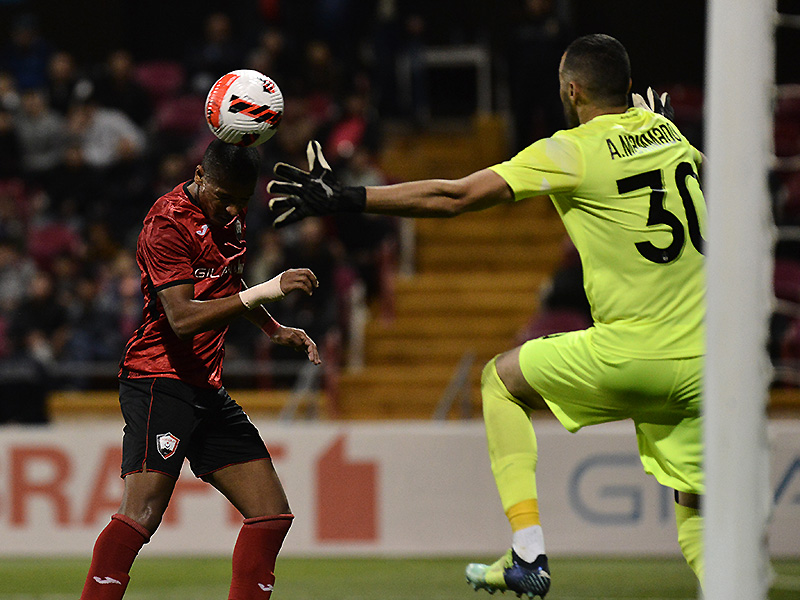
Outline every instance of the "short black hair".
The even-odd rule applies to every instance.
[[[260,155],[257,148],[238,146],[215,139],[208,146],[204,153],[201,164],[208,178],[218,181],[233,180],[257,180],[260,168]]]
[[[624,46],[614,37],[604,34],[593,34],[579,37],[569,45],[565,53],[563,70],[585,86],[587,95],[596,103],[607,106],[618,105],[627,105],[627,97],[631,76],[629,56]]]

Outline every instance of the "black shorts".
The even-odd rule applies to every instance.
[[[120,404],[125,423],[122,447],[122,476],[146,470],[159,472],[178,479],[184,459],[188,458],[193,472],[198,478],[233,464],[269,458],[269,453],[257,430],[243,410],[223,389],[198,388],[170,378],[144,378],[139,379],[120,379]]]

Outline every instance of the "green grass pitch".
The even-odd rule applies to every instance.
[[[449,600],[457,599],[488,600],[489,595],[482,591],[476,593],[464,582],[463,571],[467,558],[427,559],[287,558],[279,560],[276,571],[278,577],[273,598],[279,600]],[[687,600],[697,598],[695,581],[687,566],[680,559],[599,559],[552,557],[553,586],[547,600]],[[226,598],[230,567],[228,558],[163,559],[142,557],[134,565],[126,600],[141,600],[167,596],[171,600],[222,600]],[[88,559],[0,559],[0,600],[74,600],[80,593],[88,564]],[[769,600],[788,600],[800,597],[800,561],[778,561],[773,564],[776,576]]]

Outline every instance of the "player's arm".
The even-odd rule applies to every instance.
[[[169,323],[176,335],[182,339],[187,339],[199,333],[220,328],[266,302],[278,300],[292,291],[299,290],[310,295],[318,285],[317,279],[309,269],[290,269],[270,280],[236,294],[218,299],[198,300],[194,299],[194,286],[190,283],[181,283],[163,288],[158,291],[158,296],[163,306]]]
[[[320,364],[321,360],[316,343],[301,329],[284,326],[277,322],[263,305],[258,308],[245,313],[244,317],[250,321],[267,334],[273,343],[293,348],[298,351],[303,351],[307,354],[309,361],[315,364]]]
[[[169,324],[177,336],[182,339],[188,339],[199,333],[219,328],[228,324],[236,318],[244,314],[248,309],[236,295],[217,299],[199,301],[194,299],[194,286],[190,283],[182,283],[162,289],[158,292],[158,296],[164,308]]]
[[[270,200],[270,208],[276,215],[274,226],[281,227],[298,221],[308,216],[319,216],[339,212],[364,212],[405,217],[451,217],[465,212],[481,210],[514,199],[511,189],[499,175],[487,169],[479,171],[461,179],[453,180],[436,179],[373,187],[344,187],[335,176],[323,156],[318,142],[312,141],[308,146],[309,172],[283,163],[276,164],[275,173],[278,179],[269,183],[268,192],[285,196]]]
[[[384,186],[366,187],[365,192],[365,212],[406,217],[452,217],[466,212],[479,211],[495,205],[513,201],[513,193],[505,181],[494,172],[488,169],[484,169],[457,180],[432,179]]]
[[[700,155],[700,160],[697,164],[698,174],[698,178],[702,187],[703,181],[703,175],[707,167],[707,158],[705,154],[699,151],[698,150],[699,157]]]

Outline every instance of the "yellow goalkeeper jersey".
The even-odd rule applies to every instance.
[[[601,115],[584,124],[535,142],[510,160],[490,168],[509,184],[517,200],[548,193],[581,257],[585,287],[594,320],[592,341],[597,349],[632,358],[674,358],[696,356],[704,354],[705,285],[703,243],[707,212],[697,173],[702,157],[669,120],[644,109],[632,108],[621,114]]]

